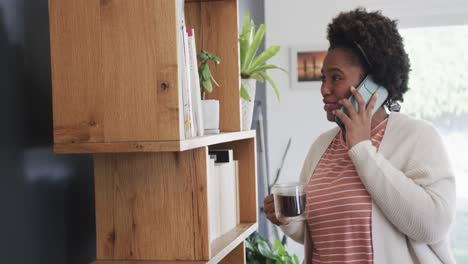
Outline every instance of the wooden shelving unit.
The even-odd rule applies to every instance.
[[[97,264],[245,263],[245,239],[257,229],[256,156],[255,131],[240,131],[241,116],[239,94],[240,79],[238,51],[238,0],[186,0],[184,9],[187,26],[195,28],[198,50],[205,49],[220,56],[223,62],[212,71],[221,87],[208,97],[220,101],[220,134],[188,139],[184,139],[181,118],[181,93],[177,46],[178,37],[177,14],[181,7],[178,0],[93,0],[87,1],[65,0],[49,0],[51,54],[53,93],[54,151],[61,154],[82,153],[94,153],[95,178],[96,228]],[[236,228],[210,242],[209,232],[207,182],[208,152],[210,148],[232,148],[239,167],[239,223]]]
[[[122,142],[100,143],[81,143],[59,144],[54,144],[54,151],[59,154],[84,153],[113,153],[136,152],[171,152],[184,151],[205,146],[213,145],[225,142],[240,140],[255,137],[255,131],[243,131],[241,132],[231,132],[192,138],[187,140],[175,141],[164,141],[142,142]]]

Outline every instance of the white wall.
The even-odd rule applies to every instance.
[[[425,0],[405,1],[401,0],[385,1],[370,0],[364,1],[349,0],[345,1],[334,0],[330,1],[321,1],[299,0],[286,1],[266,0],[265,5],[265,22],[267,27],[266,40],[266,46],[279,45],[283,48],[277,57],[269,62],[289,69],[289,50],[290,46],[312,44],[327,47],[328,43],[326,39],[326,26],[339,12],[353,9],[358,6],[362,6],[370,10],[382,10],[383,14],[400,21],[401,28],[461,24],[468,24],[468,1],[456,0],[440,1],[436,0]],[[281,72],[269,71],[281,91],[281,101],[278,103],[271,87],[267,87],[267,141],[269,153],[269,167],[270,175],[275,175],[280,164],[281,158],[289,138],[292,137],[292,144],[280,177],[280,181],[295,181],[299,175],[302,163],[309,147],[319,134],[334,126],[334,124],[326,121],[322,100],[319,83],[307,90],[291,90],[289,82],[289,76]],[[290,250],[302,256],[300,245],[296,245],[290,240]]]

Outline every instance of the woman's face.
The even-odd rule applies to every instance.
[[[323,64],[322,73],[323,74],[322,79],[321,93],[323,97],[324,109],[326,111],[328,120],[334,122],[335,118],[332,111],[342,107],[338,103],[339,99],[347,98],[351,95],[350,86],[357,87],[364,76],[364,69],[357,63],[353,63],[352,56],[348,51],[336,47],[328,52]]]

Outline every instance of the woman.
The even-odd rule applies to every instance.
[[[340,14],[328,25],[329,51],[324,61],[321,92],[328,121],[335,122],[336,116],[344,125],[343,129],[337,127],[323,134],[313,143],[305,160],[300,179],[305,184],[307,199],[305,221],[281,224],[275,216],[273,196],[267,196],[264,201],[264,212],[271,222],[280,226],[284,233],[305,246],[305,263],[454,263],[449,244],[448,233],[454,217],[455,205],[455,187],[454,178],[442,140],[435,128],[426,122],[395,112],[399,110],[398,101],[403,101],[403,95],[408,89],[409,61],[395,22],[377,12],[367,12],[364,8]],[[368,74],[378,84],[386,87],[389,95],[384,105],[391,111],[389,115],[383,106],[375,106],[376,98],[374,94],[367,107],[356,88]],[[356,112],[348,99],[351,94],[355,96],[359,106]],[[343,105],[348,112],[349,116],[340,110]],[[373,116],[371,110],[379,107]]]

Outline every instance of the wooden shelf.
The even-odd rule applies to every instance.
[[[120,260],[98,260],[91,263],[93,264],[159,264],[177,264],[181,263],[186,264],[213,264],[219,262],[231,252],[239,245],[249,236],[256,231],[258,227],[258,223],[240,223],[236,228],[216,239],[212,242],[211,247],[212,252],[213,256],[209,261],[142,261]]]
[[[206,263],[217,263],[220,261],[248,237],[249,236],[256,231],[258,227],[258,223],[240,223],[236,228],[216,239],[212,242],[211,247],[213,257]]]
[[[249,131],[222,133],[214,135],[209,135],[201,137],[192,138],[187,140],[177,141],[165,141],[143,142],[121,142],[99,143],[82,143],[60,144],[54,144],[54,152],[58,154],[65,154],[104,153],[118,153],[141,152],[179,152],[206,146],[245,139],[256,137],[254,129]]]

